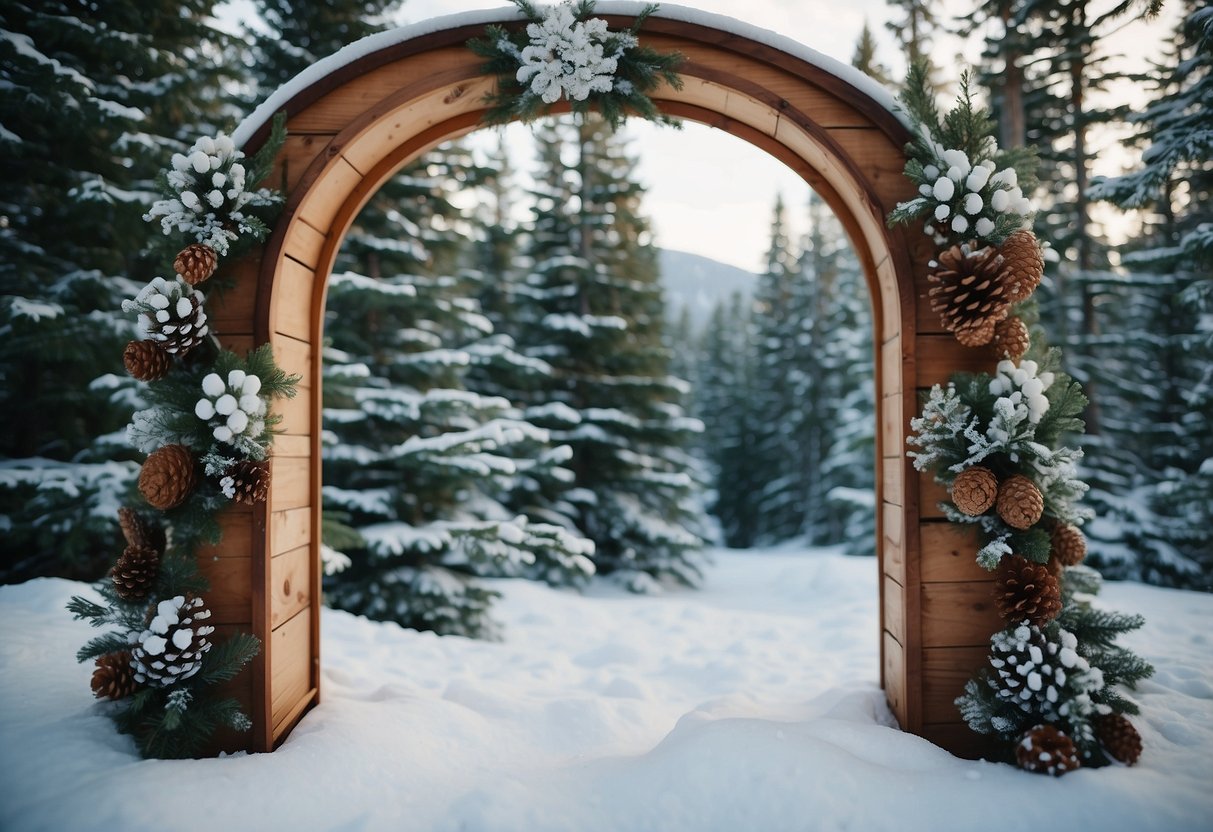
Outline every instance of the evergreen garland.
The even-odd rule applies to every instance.
[[[98,685],[94,676],[94,691],[117,697],[111,713],[119,730],[132,735],[144,757],[183,758],[206,753],[220,727],[246,732],[252,724],[235,699],[218,696],[215,686],[233,679],[261,648],[257,637],[241,632],[213,645],[206,637],[214,631],[203,599],[210,586],[197,565],[196,552],[201,545],[221,543],[217,516],[234,495],[229,471],[239,464],[265,464],[277,418],[269,409],[271,399],[295,396],[297,379],[277,367],[268,343],[242,357],[223,349],[207,327],[202,295],[183,282],[155,278],[124,310],[140,314],[146,349],[160,356],[152,366],[168,369],[143,375],[148,365],[128,364],[129,371],[151,382],[143,397],[149,406],[133,415],[127,438],[138,451],[149,453],[170,447],[183,448],[202,475],[179,503],[152,521],[128,508],[122,522],[128,555],[139,565],[119,586],[119,566],[96,586],[103,603],[73,596],[67,607],[76,619],[113,630],[90,640],[77,652],[78,661],[98,660],[97,675],[129,666],[133,674],[123,685]],[[159,220],[166,235],[181,234],[227,253],[231,245],[263,238],[268,231],[264,218],[243,212],[246,206],[271,207],[281,199],[266,189],[250,193],[242,186],[265,180],[285,138],[284,116],[278,115],[268,144],[248,163],[225,136],[199,139],[188,156],[174,156],[173,170],[161,178],[168,195],[144,219]],[[204,203],[182,193],[205,182],[228,189]]]
[[[1000,361],[995,373],[958,373],[926,394],[922,413],[911,421],[910,454],[918,471],[932,471],[936,481],[955,493],[940,507],[950,522],[978,526],[982,543],[974,554],[979,565],[991,571],[1012,554],[1054,568],[1063,600],[1054,620],[1041,624],[1015,620],[991,637],[989,662],[955,702],[971,730],[1001,738],[1006,761],[1017,760],[1016,747],[1041,724],[1054,727],[1074,742],[1082,766],[1106,765],[1112,757],[1102,744],[1097,722],[1109,714],[1137,713],[1137,707],[1122,691],[1154,672],[1149,663],[1115,643],[1117,636],[1143,626],[1143,618],[1096,609],[1090,600],[1100,587],[1099,573],[1084,566],[1063,564],[1054,552],[1052,531],[1060,526],[1079,526],[1093,515],[1079,503],[1088,486],[1076,475],[1082,449],[1064,443],[1084,430],[1082,411],[1088,402],[1079,384],[1061,370],[1061,351],[1044,349],[1039,330],[1023,359]],[[999,244],[1024,225],[1032,209],[1020,189],[1031,184],[1034,162],[1029,152],[1000,152],[990,136],[993,125],[988,113],[974,107],[965,75],[956,107],[940,116],[923,65],[913,67],[901,103],[916,122],[915,141],[907,146],[906,175],[920,187],[920,197],[899,205],[889,216],[890,225],[932,215],[937,224],[925,226],[939,246]],[[958,475],[971,471],[975,481],[998,482],[998,498],[991,503],[973,498],[981,488],[962,494]],[[1031,321],[1037,316],[1033,301],[1019,303],[1018,310]],[[940,225],[949,217],[966,217],[963,222]],[[1019,763],[1033,770],[1030,755]],[[995,203],[990,183],[1002,194]]]
[[[601,18],[592,18],[596,0],[566,0],[558,6],[539,7],[526,0],[511,0],[530,21],[524,29],[512,31],[498,25],[487,26],[485,36],[468,41],[468,47],[485,61],[481,71],[497,77],[497,89],[485,97],[489,108],[484,121],[492,126],[516,120],[529,121],[551,112],[552,105],[562,97],[567,98],[574,113],[581,115],[596,109],[613,128],[618,128],[629,114],[675,126],[678,122],[662,114],[649,96],[663,82],[676,89],[683,87],[677,69],[683,58],[675,53],[663,53],[638,44],[638,31],[658,6],[646,5],[626,32],[610,32]]]

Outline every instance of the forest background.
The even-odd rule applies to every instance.
[[[525,153],[500,136],[443,146],[406,167],[372,199],[345,241],[329,290],[325,361],[326,600],[359,612],[441,632],[493,635],[488,576],[522,576],[575,587],[599,573],[639,591],[698,580],[705,540],[742,548],[788,540],[841,544],[857,556],[873,553],[871,336],[866,285],[839,225],[819,201],[771,205],[764,260],[750,290],[721,298],[703,322],[665,297],[693,261],[659,253],[645,205],[644,132],[613,134],[593,120],[541,122]],[[71,2],[12,2],[0,12],[0,397],[0,582],[45,575],[97,579],[117,554],[117,509],[130,495],[139,466],[124,429],[141,396],[119,357],[136,328],[119,307],[172,258],[153,248],[142,215],[156,196],[155,174],[197,136],[231,128],[281,83],[346,43],[393,24],[413,4],[378,1],[245,0],[257,22],[233,26],[230,8],[208,1],[116,2],[86,10]],[[1150,3],[1076,0],[987,0],[966,5],[897,0],[887,5],[888,30],[908,56],[950,65],[943,43],[978,45],[976,82],[999,118],[1002,144],[1035,146],[1041,158],[1037,231],[1054,252],[1040,299],[1042,321],[1091,396],[1083,471],[1098,520],[1087,527],[1093,561],[1108,577],[1213,589],[1213,278],[1213,13],[1193,0],[1169,3],[1168,20],[1148,20]],[[1154,28],[1163,48],[1129,72],[1111,47],[1131,27]],[[851,63],[893,89],[902,74],[882,63],[876,35],[864,24]],[[1094,176],[1106,154],[1122,160],[1117,176]],[[955,81],[939,68],[934,75],[944,96]]]

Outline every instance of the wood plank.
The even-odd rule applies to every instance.
[[[311,408],[316,397],[314,391],[304,388],[299,390],[296,396],[292,398],[283,398],[274,400],[272,404],[272,412],[282,417],[281,421],[276,428],[286,434],[301,436],[310,436],[311,430]]]
[[[929,472],[918,472],[917,477],[919,492],[919,517],[924,520],[933,519],[944,519],[945,515],[939,507],[940,502],[950,502],[950,495],[946,487],[936,482],[933,474]]]
[[[892,458],[901,459],[904,452],[905,444],[908,428],[908,421],[904,414],[905,398],[904,394],[895,394],[881,398],[881,423],[880,427],[884,442],[882,452],[885,459]]]
[[[208,580],[210,588],[205,594],[205,600],[212,613],[213,624],[234,624],[247,628],[251,627],[252,617],[252,559],[247,557],[213,557],[198,557],[197,561],[200,573]]]
[[[276,434],[273,439],[273,454],[283,456],[308,456],[311,452],[311,435],[285,434]]]
[[[221,538],[219,544],[201,544],[196,553],[198,559],[217,557],[248,558],[252,556],[255,520],[251,508],[239,505],[231,504],[221,512],[218,519],[221,531]]]
[[[962,346],[950,335],[919,335],[915,340],[916,362],[916,387],[929,388],[935,384],[946,385],[954,372],[992,372],[998,363],[989,348],[970,348]]]
[[[270,723],[275,726],[285,719],[288,715],[311,690],[311,657],[309,609],[305,607],[292,618],[273,630],[270,636],[271,646],[271,666],[269,670],[271,697],[271,714]]]
[[[905,649],[888,631],[882,631],[882,683],[891,711],[901,724],[907,724],[906,695],[907,680],[906,676]]]
[[[208,323],[212,332],[222,335],[253,335],[257,287],[260,265],[260,249],[232,260],[221,260],[215,276],[199,287],[206,296],[206,308]]]
[[[223,348],[243,357],[256,346],[253,335],[249,334],[228,334],[220,333],[218,336],[220,344]]]
[[[980,545],[977,526],[964,526],[945,521],[922,522],[919,527],[921,573],[923,582],[989,581],[990,574],[976,563],[975,554]]]
[[[964,685],[987,665],[988,649],[988,646],[962,647],[943,647],[927,648],[922,651],[923,717],[926,723],[945,723],[961,719],[954,700],[964,692]]]
[[[297,375],[301,378],[298,383],[299,391],[299,396],[305,395],[305,391],[311,388],[313,349],[311,343],[275,333],[271,340],[272,347],[275,359],[281,369],[289,375]]]
[[[921,588],[922,647],[952,647],[987,646],[991,635],[1005,627],[995,607],[993,593],[994,582],[984,581],[937,583],[922,583]]]
[[[881,508],[883,516],[883,567],[884,573],[895,580],[901,586],[906,586],[906,558],[903,529],[904,523],[904,508],[885,502]]]
[[[270,458],[272,484],[268,507],[271,514],[290,509],[305,507],[312,504],[312,488],[309,459],[305,457],[282,457],[274,456]]]
[[[310,506],[271,513],[269,519],[269,553],[274,557],[307,545],[312,539],[312,511]]]
[[[884,584],[883,605],[883,627],[900,643],[906,645],[905,589],[886,574],[882,579]]]
[[[307,544],[290,552],[274,556],[271,560],[269,588],[272,594],[270,601],[270,624],[273,629],[287,621],[312,602],[312,588],[310,584],[310,550]]]
[[[282,250],[284,256],[295,260],[312,269],[317,269],[320,259],[320,255],[325,243],[326,233],[311,226],[297,217],[292,217],[289,222]]]
[[[276,176],[271,177],[278,183],[274,186],[286,193],[294,191],[306,172],[318,156],[330,153],[329,146],[337,131],[322,133],[306,133],[289,128],[283,149],[276,158]]]
[[[271,305],[269,326],[270,330],[306,342],[311,340],[313,290],[315,277],[313,270],[290,258],[284,258],[275,276]]]
[[[881,344],[897,335],[907,339],[911,337],[911,333],[907,333],[902,325],[905,312],[902,308],[901,293],[899,289],[896,265],[892,257],[884,256],[876,266],[876,275],[879,291],[877,299],[872,302],[874,306],[879,302],[879,316],[874,315],[874,320],[879,319],[877,335]]]
[[[905,460],[895,457],[886,457],[879,461],[882,481],[884,488],[883,498],[885,502],[905,506]]]
[[[879,358],[882,396],[898,395],[903,392],[902,371],[904,364],[909,358],[904,349],[904,345],[909,343],[908,339],[904,340],[899,336],[888,340],[881,345]]]
[[[922,737],[952,754],[963,759],[988,759],[993,760],[1000,759],[999,749],[991,736],[976,734],[963,723],[952,722],[941,724],[924,724],[920,733]]]
[[[299,206],[297,217],[317,229],[329,229],[343,202],[363,178],[363,174],[342,156],[336,156],[330,162]]]
[[[901,148],[895,145],[883,131],[874,128],[867,130],[832,130],[831,135],[843,148],[864,176],[866,184],[879,198],[882,217],[892,210],[898,202],[912,198],[915,194],[914,186],[904,175],[905,157]]]

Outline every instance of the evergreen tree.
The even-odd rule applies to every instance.
[[[882,85],[891,87],[894,83],[889,69],[879,62],[877,55],[877,45],[866,18],[851,61],[851,65]]]
[[[566,121],[547,122],[538,130],[539,169],[535,178],[535,217],[528,236],[527,254],[532,271],[518,288],[526,316],[521,320],[520,341],[529,357],[549,363],[554,374],[528,393],[526,417],[552,430],[553,438],[572,446],[575,482],[546,495],[549,512],[565,516],[596,543],[596,566],[638,590],[663,577],[694,584],[700,575],[696,554],[702,522],[694,499],[693,459],[687,450],[698,424],[684,415],[680,403],[688,385],[668,373],[670,355],[663,343],[664,307],[647,221],[638,213],[642,190],[634,175],[635,164],[620,140],[595,116],[571,125]]]
[[[211,132],[231,115],[218,91],[227,71],[224,38],[210,26],[211,1],[114,3],[9,2],[0,9],[0,146],[4,150],[0,170],[0,394],[4,419],[0,455],[0,521],[6,544],[0,580],[19,580],[42,573],[94,579],[111,560],[117,536],[116,496],[125,493],[138,469],[121,434],[139,395],[122,368],[122,345],[134,335],[134,323],[119,308],[151,275],[165,273],[171,261],[146,255],[154,230],[141,219],[156,197],[154,179],[173,152],[183,150],[197,133]]]
[[[935,69],[932,59],[933,49],[932,35],[939,26],[933,0],[886,0],[894,15],[885,25],[887,29],[901,46],[909,65],[924,64],[927,68],[927,76],[933,81]]]

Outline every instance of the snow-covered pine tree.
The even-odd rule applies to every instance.
[[[576,124],[563,120],[544,122],[537,132],[539,167],[535,177],[535,217],[528,236],[527,254],[532,270],[519,287],[519,298],[525,300],[519,339],[528,355],[551,364],[554,375],[528,394],[526,417],[552,430],[554,439],[572,446],[575,483],[546,496],[549,511],[569,517],[596,544],[596,565],[638,591],[652,585],[653,578],[695,583],[700,575],[698,557],[703,519],[697,506],[689,444],[701,425],[685,415],[679,403],[687,391],[686,383],[668,374],[669,354],[662,342],[664,307],[647,221],[638,213],[642,189],[635,179],[635,163],[621,141],[599,118],[591,116]]]
[[[890,70],[880,62],[877,53],[877,44],[866,17],[851,60],[851,65],[882,85],[893,86],[893,80]]]
[[[0,284],[0,525],[5,541],[0,580],[19,580],[44,573],[94,579],[114,557],[118,539],[117,506],[139,470],[121,432],[137,402],[136,384],[123,373],[122,347],[134,334],[134,321],[119,308],[153,275],[167,273],[172,259],[146,257],[150,228],[141,218],[157,196],[153,180],[173,151],[183,150],[198,132],[210,132],[229,117],[217,79],[226,74],[224,36],[210,27],[213,2],[114,1],[96,4],[15,0],[0,7]]]

